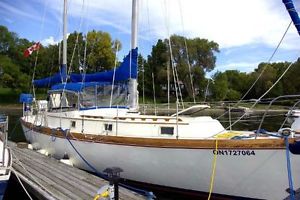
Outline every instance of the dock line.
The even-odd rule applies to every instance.
[[[75,151],[79,156],[85,163],[89,167],[101,178],[108,180],[108,177],[104,174],[100,172],[91,164],[83,157],[70,140],[67,136],[67,134],[69,131],[69,129],[62,130],[64,129],[60,128],[63,132],[65,137]],[[131,186],[121,183],[119,185],[125,188],[142,195],[148,197],[146,198],[151,199],[155,198],[155,195],[151,192],[141,189]]]
[[[214,154],[213,162],[213,166],[211,178],[210,187],[209,193],[208,200],[210,200],[213,189],[215,176],[216,167],[217,159],[217,154],[218,153]],[[216,139],[215,146],[215,150],[217,153],[218,147],[218,139]]]
[[[30,200],[33,200],[29,193],[28,192],[20,179],[18,174],[14,168],[10,169],[13,171],[17,179],[25,192]]]

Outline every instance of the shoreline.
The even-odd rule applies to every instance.
[[[21,102],[20,104],[13,103],[15,104],[0,104],[0,110],[22,110],[22,106]],[[245,111],[247,112],[252,113],[263,113],[267,110],[260,108],[253,108],[249,111]],[[274,109],[269,109],[268,112],[277,112],[284,113],[289,111],[289,109],[280,108],[276,109],[272,108]],[[226,109],[218,108],[210,108],[204,111],[212,112],[226,112]],[[165,108],[157,108],[158,113],[163,112],[163,113],[167,111]],[[146,113],[150,111],[154,111],[154,108],[148,108],[147,110],[146,108]],[[171,112],[175,112],[176,110],[171,108],[170,111]],[[142,107],[140,110],[141,114],[143,111]],[[242,111],[238,112],[231,112],[234,113],[241,113]]]
[[[14,109],[12,110],[20,109],[21,111],[22,107],[22,104],[0,104],[0,110],[5,110]]]

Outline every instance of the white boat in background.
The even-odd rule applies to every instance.
[[[297,133],[300,133],[300,110],[298,109],[291,109],[291,111],[290,109],[286,115],[287,117],[287,121],[291,124],[291,128]]]
[[[300,115],[300,109],[292,109],[288,111],[287,116],[293,118],[298,118]]]
[[[75,166],[91,171],[101,172],[108,167],[116,166],[123,169],[122,177],[131,180],[181,190],[196,192],[212,192],[218,194],[240,197],[264,199],[283,199],[289,196],[289,189],[288,171],[295,177],[293,185],[296,190],[300,188],[300,173],[299,136],[294,134],[282,134],[277,133],[260,135],[250,131],[227,131],[218,121],[208,116],[193,117],[181,115],[205,107],[201,106],[191,108],[184,112],[177,112],[171,116],[142,115],[138,109],[137,74],[137,43],[136,39],[137,29],[137,0],[133,0],[132,49],[118,69],[107,72],[83,75],[79,74],[70,74],[70,80],[67,81],[66,66],[66,40],[64,40],[63,62],[61,72],[46,79],[34,81],[35,87],[42,87],[51,84],[47,101],[35,101],[37,108],[36,112],[32,111],[33,99],[31,95],[21,95],[21,101],[24,105],[24,115],[21,119],[22,127],[27,140],[32,144],[35,149],[42,149],[57,158],[61,158],[67,155]],[[286,166],[286,149],[285,138],[287,138],[291,150],[290,161],[293,168],[289,171]]]
[[[0,116],[0,199],[3,199],[8,183],[10,177],[12,164],[12,158],[10,150],[7,145],[8,122],[8,117]]]

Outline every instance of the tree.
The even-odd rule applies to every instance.
[[[14,49],[17,37],[17,35],[15,33],[11,32],[9,32],[7,28],[4,26],[0,26],[0,54],[5,55],[10,54],[13,50]]]
[[[191,83],[191,76],[193,80],[193,84],[199,91],[202,86],[203,88],[203,83],[206,82],[204,77],[205,73],[210,71],[214,69],[215,65],[216,59],[215,53],[219,52],[218,44],[212,41],[208,41],[207,39],[203,39],[197,38],[189,39],[182,36],[172,35],[170,39],[172,48],[174,61],[179,75],[179,79],[184,83],[185,89],[184,93],[190,97],[192,97],[192,92],[193,94]]]
[[[215,100],[221,100],[219,101],[225,100],[228,92],[228,81],[226,73],[225,73],[218,72],[213,75],[214,83],[213,85],[212,83],[212,95]]]
[[[203,39],[198,38],[190,39],[180,36],[176,35],[172,35],[170,39],[171,47],[170,49],[169,45],[169,39],[162,40],[158,40],[157,44],[154,47],[153,45],[151,54],[148,58],[148,63],[152,70],[155,76],[155,84],[157,84],[157,96],[166,96],[166,92],[162,89],[167,83],[167,66],[170,65],[170,79],[172,84],[171,88],[175,89],[174,88],[172,68],[177,71],[179,81],[183,84],[182,90],[183,96],[187,99],[191,100],[192,95],[191,76],[195,90],[199,91],[203,90],[206,81],[204,77],[205,73],[214,69],[216,60],[215,53],[219,51],[217,43]],[[199,97],[203,95],[203,92],[198,92]],[[172,56],[173,60],[171,60],[170,50],[171,48],[172,52]]]
[[[0,67],[1,67],[3,71],[0,77],[0,82],[1,86],[7,88],[11,88],[15,90],[19,90],[24,91],[28,90],[30,81],[29,83],[29,76],[20,72],[19,67],[15,64],[13,62],[9,57],[4,55],[0,55]]]
[[[114,67],[116,51],[118,48],[118,52],[123,47],[121,46],[121,42],[117,40],[112,40],[110,34],[106,32],[98,31],[93,30],[87,34],[87,55],[88,70],[91,71],[95,72],[112,69]]]
[[[161,86],[167,84],[167,73],[166,73],[168,61],[169,60],[167,46],[162,40],[158,40],[156,44],[157,45],[152,46],[152,50],[150,55],[148,56],[148,60],[147,65],[143,66],[145,67],[145,75],[146,73],[145,80],[145,86],[147,91],[147,95],[152,96],[153,91],[152,86],[152,73],[154,74],[156,87],[155,86],[156,91],[156,95],[159,97],[166,97],[166,95],[163,91]]]
[[[272,87],[281,74],[278,70],[282,67],[283,67],[282,63],[260,63],[257,69],[251,74],[257,78],[262,71],[263,69],[264,71],[260,78],[257,82],[254,88],[255,94],[255,98],[259,97]],[[266,96],[267,97],[275,97],[280,95],[284,93],[283,92],[282,82],[278,82]]]

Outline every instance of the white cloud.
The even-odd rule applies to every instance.
[[[53,36],[49,36],[49,37],[42,40],[41,42],[43,46],[53,45],[58,43],[59,42],[55,40]]]
[[[241,62],[237,61],[237,62],[228,63],[224,64],[220,64],[212,71],[208,73],[205,74],[206,78],[210,78],[218,71],[223,72],[227,70],[237,70],[241,72],[245,72],[248,73],[254,71],[255,68],[257,68],[258,64],[262,62],[263,61],[247,62]]]
[[[143,39],[150,38],[155,40],[159,38],[167,38],[168,27],[170,34],[177,33],[183,34],[189,37],[196,37],[207,38],[220,44],[220,48],[227,48],[256,43],[264,44],[270,46],[276,46],[290,21],[288,14],[284,6],[281,2],[270,0],[228,0],[224,1],[216,0],[153,0],[144,0],[140,2],[140,32]],[[124,33],[130,33],[131,1],[127,0],[120,1],[114,0],[105,1],[91,0],[85,1],[86,4],[82,12],[82,0],[71,0],[69,10],[70,15],[74,17],[79,17],[83,14],[85,23],[109,26]],[[290,49],[299,48],[300,42],[296,32],[292,26],[283,47]],[[55,0],[49,3],[52,8],[60,11],[57,5],[61,5],[61,1]],[[180,9],[182,12],[182,19]]]
[[[218,66],[218,68],[216,68],[220,71],[233,70],[238,70],[242,72],[247,72],[251,71],[256,68],[257,68],[257,67],[260,62],[236,62],[234,63],[230,63]]]
[[[53,36],[49,36],[49,37],[42,40],[41,42],[43,46],[53,45],[57,44],[62,41],[62,37],[58,37],[60,38],[56,40],[55,39]],[[71,33],[67,33],[67,40],[68,38],[69,37]]]

